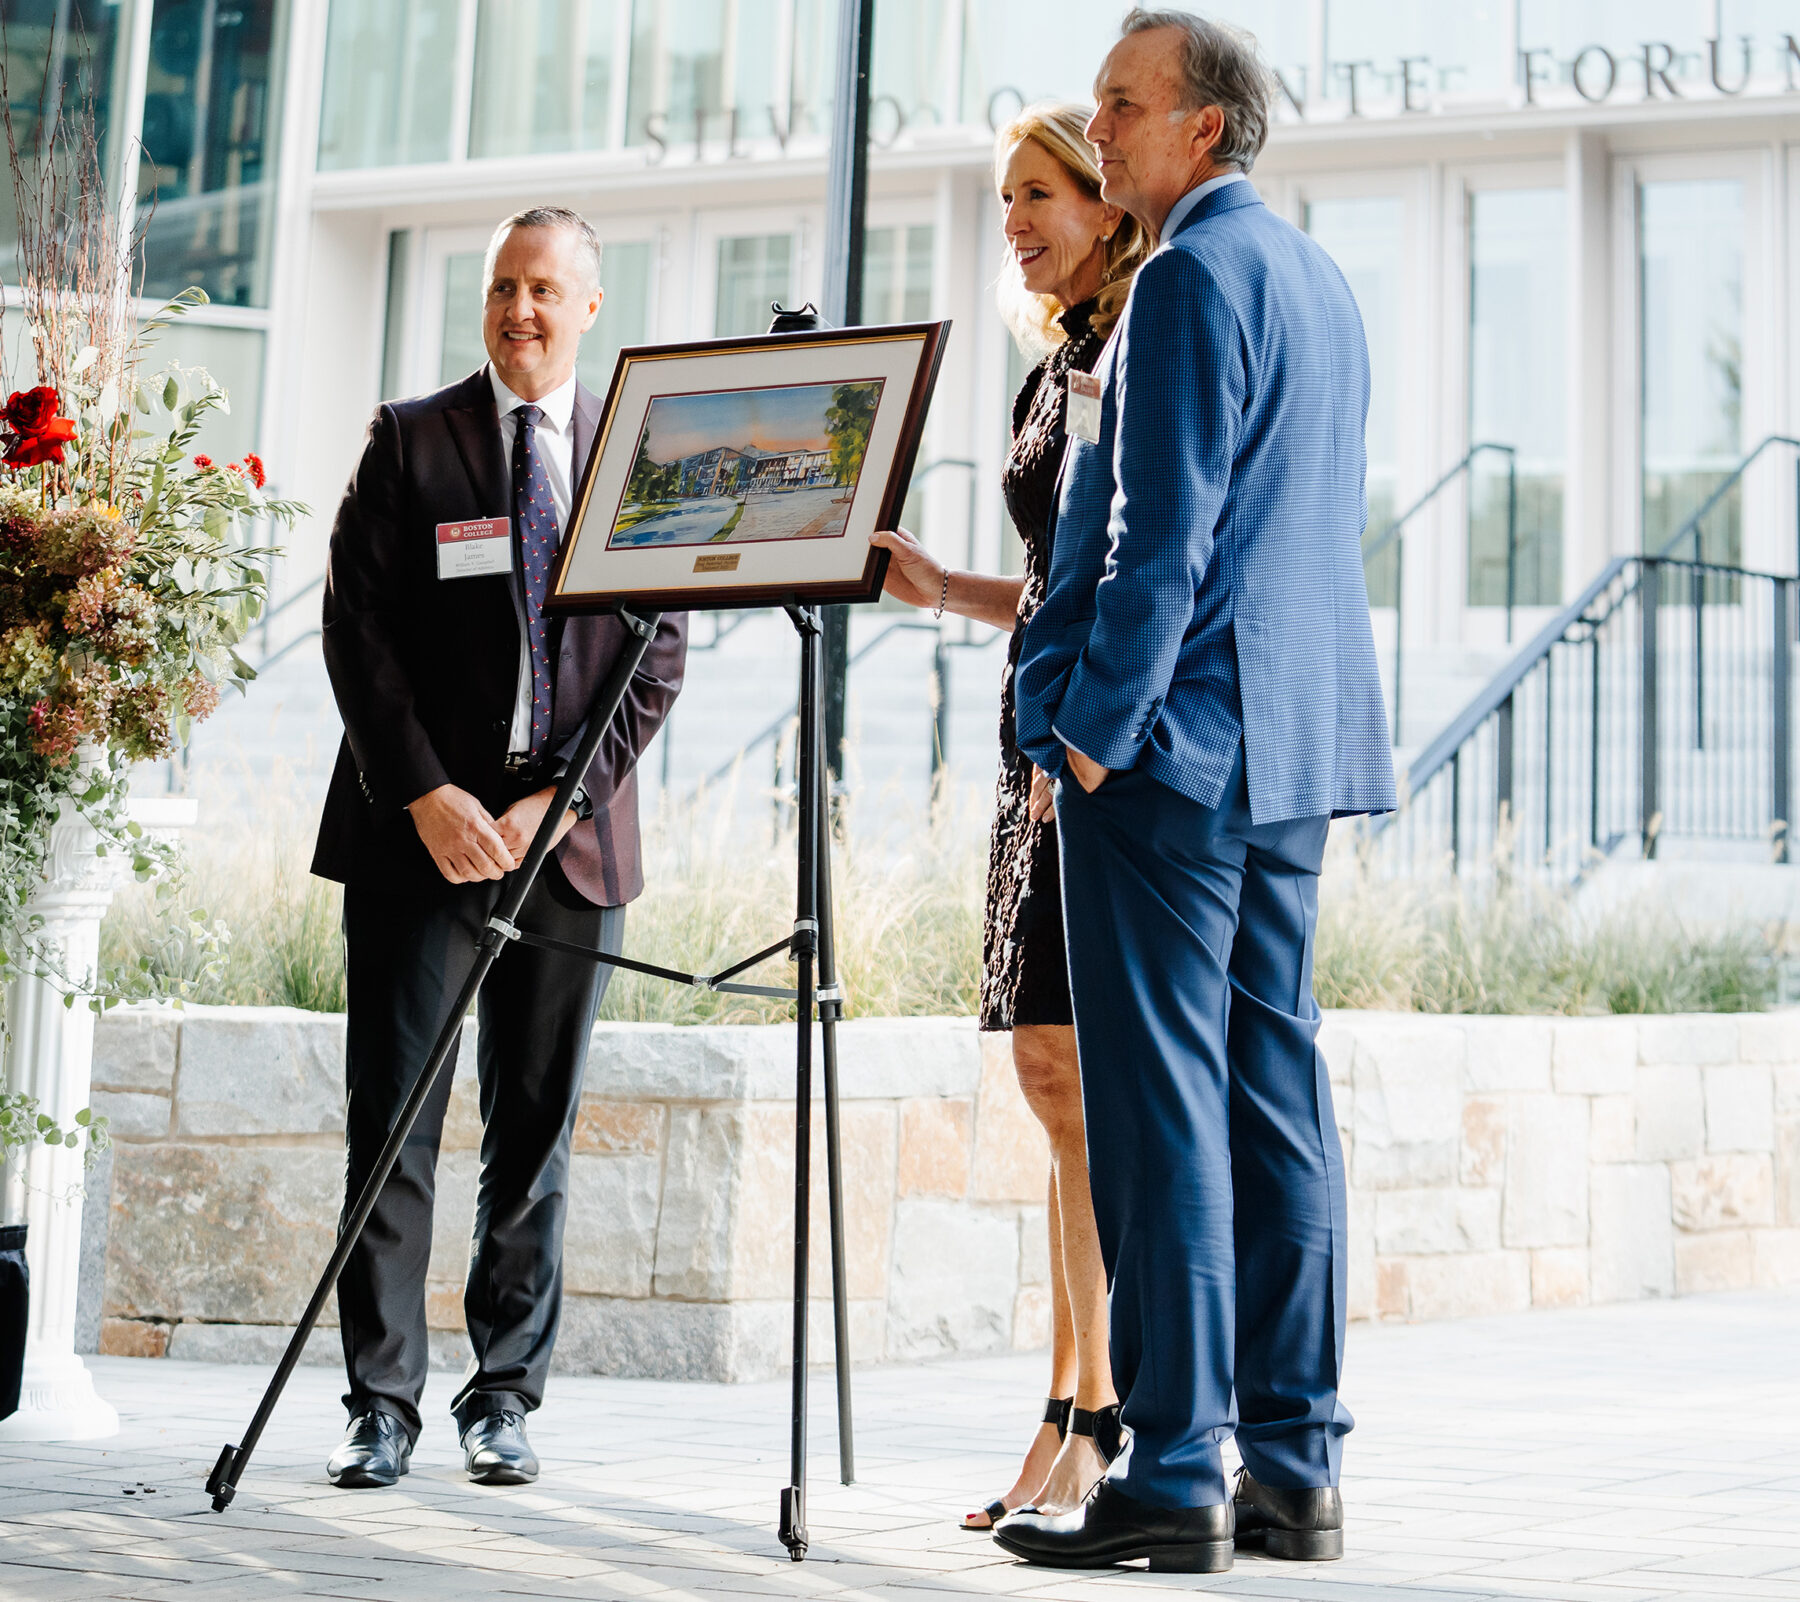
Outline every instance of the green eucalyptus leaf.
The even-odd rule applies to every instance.
[[[174,412],[180,400],[180,386],[174,374],[170,374],[165,383],[162,395],[163,406],[166,411]]]

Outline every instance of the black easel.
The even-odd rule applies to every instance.
[[[395,1120],[364,1188],[339,1232],[333,1253],[241,1441],[224,1446],[205,1485],[216,1513],[231,1505],[239,1482],[324,1306],[437,1079],[456,1052],[464,1017],[498,955],[509,941],[567,952],[615,967],[721,992],[795,1000],[797,1033],[793,1344],[790,1477],[780,1496],[780,1539],[798,1563],[809,1547],[805,1519],[812,1060],[812,1019],[820,1025],[825,1112],[840,1471],[843,1484],[854,1483],[854,1469],[836,1035],[843,1008],[835,962],[830,874],[831,814],[824,757],[820,610],[791,603],[786,608],[801,643],[798,757],[798,867],[795,917],[791,936],[713,975],[697,975],[571,945],[518,928],[516,919],[551,847],[557,825],[605,737],[661,619],[616,609],[632,639],[595,695],[582,739],[520,867],[512,873],[480,939],[477,961],[451,1004],[433,1049]],[[736,982],[735,976],[786,950],[797,965],[797,984],[792,989]],[[778,312],[771,333],[818,326],[810,307],[801,313]]]

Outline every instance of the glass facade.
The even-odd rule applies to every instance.
[[[1562,188],[1480,191],[1469,196],[1469,442],[1512,445],[1516,453],[1517,503],[1512,600],[1519,605],[1552,605],[1562,600],[1565,416],[1567,205]],[[1503,457],[1485,451],[1472,462],[1466,598],[1469,605],[1502,606],[1508,601],[1508,481]]]
[[[6,23],[0,49],[4,51],[8,97],[7,110],[21,154],[33,159],[48,136],[58,110],[70,121],[82,118],[91,106],[105,170],[116,171],[117,145],[114,105],[122,66],[121,23],[126,14],[121,6],[101,0],[39,0],[34,4],[7,0],[0,12]],[[18,224],[13,184],[0,182],[0,277],[15,277]]]
[[[1398,514],[1399,428],[1404,202],[1395,196],[1312,200],[1306,207],[1306,228],[1343,270],[1361,313],[1369,352],[1371,391],[1366,431],[1368,518],[1364,541],[1376,539]],[[1367,578],[1372,606],[1393,606],[1396,600],[1397,546],[1391,545],[1368,565]]]
[[[334,4],[330,10],[317,165],[323,171],[442,161],[449,158],[453,99],[443,89],[454,77],[459,0],[359,0],[356,5]]]
[[[720,338],[767,332],[771,320],[771,302],[792,303],[794,240],[789,234],[721,238],[717,247],[717,276],[713,334]]]
[[[1639,192],[1643,545],[1646,551],[1659,552],[1736,464],[1742,454],[1744,234],[1744,185],[1734,178],[1644,182]],[[1706,520],[1701,552],[1708,560],[1737,563],[1742,551],[1741,500],[1735,489]]]
[[[626,137],[630,143],[675,146],[725,145],[734,138],[768,138],[782,112],[777,75],[780,40],[786,35],[789,7],[783,0],[637,0],[632,21]]]
[[[929,224],[869,229],[865,236],[863,304],[863,321],[870,324],[924,321],[930,314],[933,265],[934,230]]]
[[[1422,108],[1441,98],[1468,96],[1492,99],[1503,96],[1514,80],[1505,37],[1513,0],[1459,0],[1447,6],[1440,0],[1387,0],[1382,4],[1337,4],[1326,7],[1325,76],[1321,98],[1349,101],[1354,91],[1359,110],[1372,99]]]
[[[170,297],[190,285],[200,285],[216,303],[246,307],[267,305],[282,56],[276,0],[240,0],[229,7],[196,0],[155,0],[144,108],[138,194],[144,229],[144,295]]]
[[[603,149],[617,144],[614,111],[618,96],[615,82],[622,59],[621,24],[628,20],[629,0],[487,0],[479,9],[469,154],[476,157]]]

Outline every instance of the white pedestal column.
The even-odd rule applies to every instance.
[[[4,1222],[28,1224],[27,1256],[30,1278],[30,1312],[20,1408],[0,1424],[0,1442],[73,1441],[112,1435],[120,1427],[116,1411],[95,1392],[90,1374],[74,1349],[84,1181],[83,1151],[39,1146],[9,1168],[4,1198]],[[29,1094],[65,1129],[89,1101],[96,1015],[81,997],[69,1008],[59,987],[28,977],[7,987],[6,1085],[11,1092]],[[117,855],[95,856],[96,833],[71,811],[53,829],[48,881],[30,905],[44,919],[42,937],[57,951],[64,971],[79,984],[90,984],[97,966],[101,920],[129,863]],[[173,800],[132,804],[132,815],[151,829],[170,832],[192,821],[194,802]]]

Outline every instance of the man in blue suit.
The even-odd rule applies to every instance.
[[[1000,1545],[1035,1562],[1085,1568],[1148,1557],[1152,1568],[1211,1572],[1230,1567],[1235,1540],[1290,1559],[1341,1556],[1340,1450],[1352,1420],[1337,1398],[1345,1323],[1345,1183],[1311,984],[1318,873],[1331,817],[1391,810],[1395,791],[1361,560],[1368,364],[1360,318],[1342,274],[1315,243],[1268,211],[1245,176],[1267,137],[1271,80],[1244,35],[1185,13],[1134,10],[1101,71],[1089,136],[1101,155],[1105,198],[1132,211],[1163,243],[1139,271],[1126,312],[1098,370],[1098,400],[1073,392],[1047,599],[1027,629],[1018,679],[1018,742],[1056,783],[1066,916],[1095,1206],[1110,1283],[1114,1375],[1132,1442],[1082,1508],[1060,1518],[1022,1511],[998,1525]],[[1226,1487],[1220,1446],[1234,1431],[1245,1469],[1234,1493]]]

